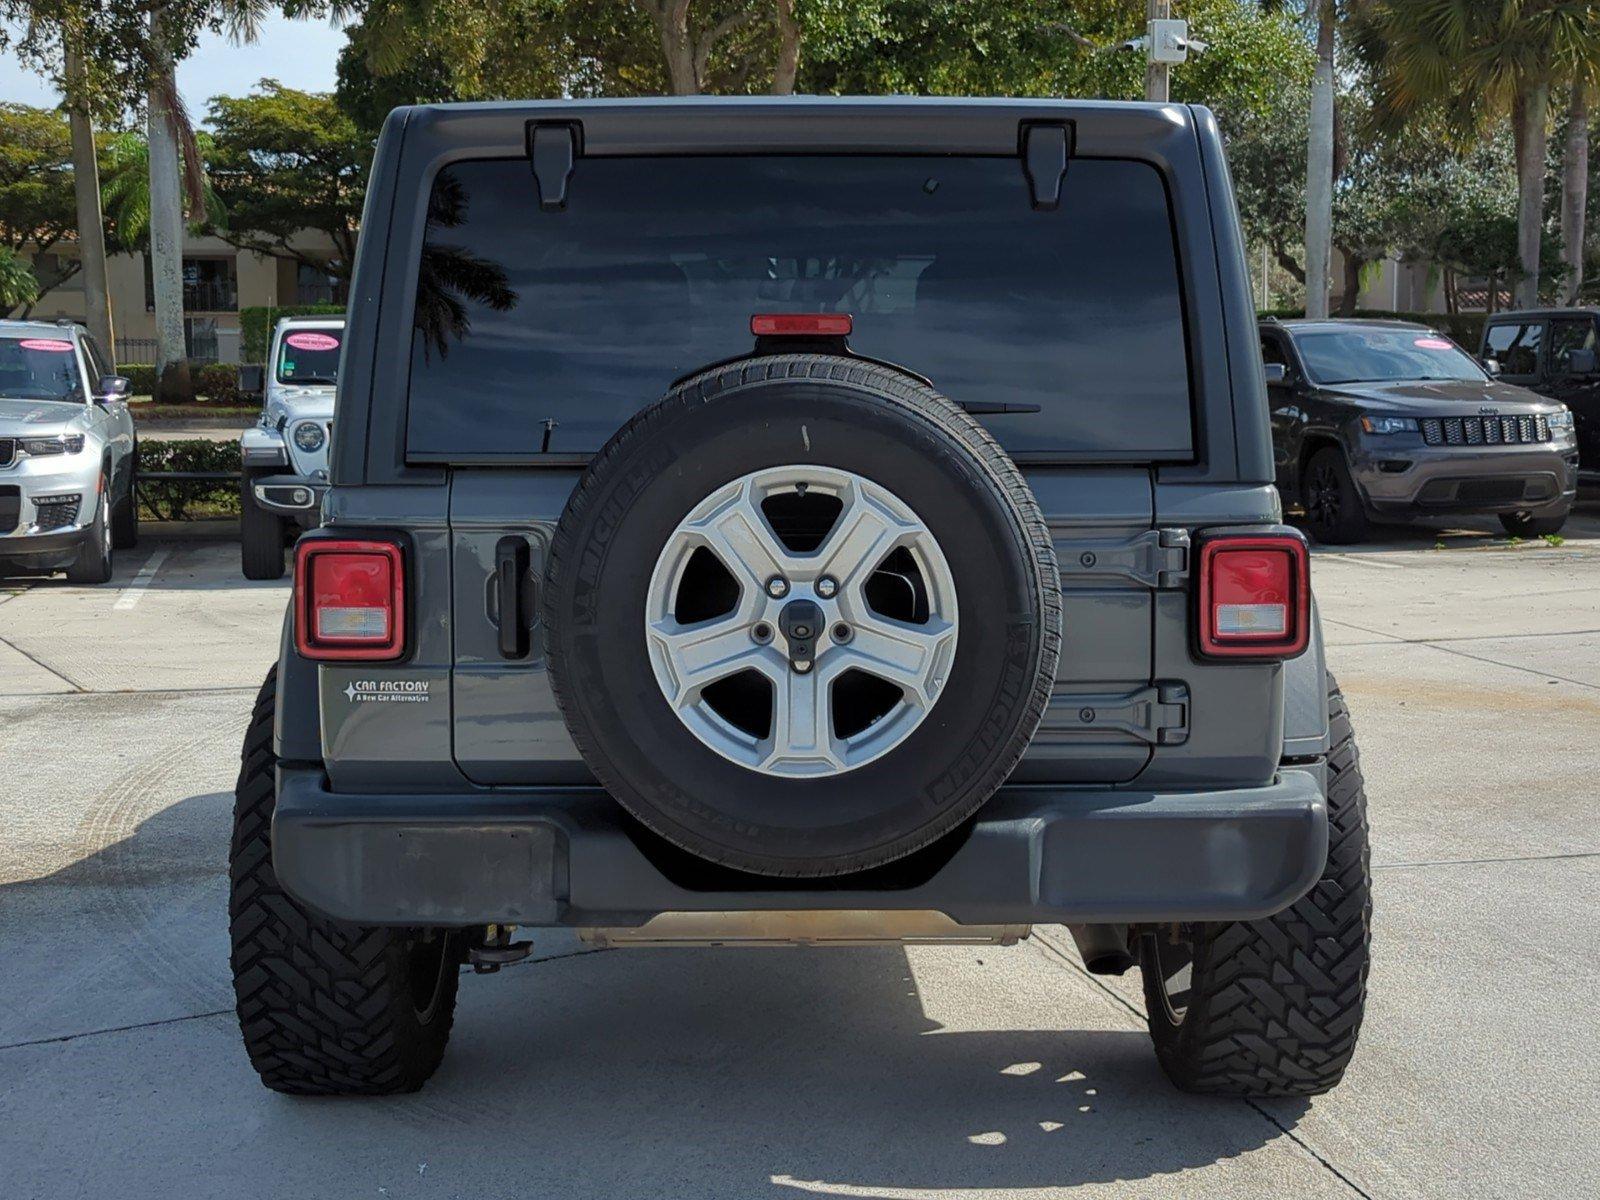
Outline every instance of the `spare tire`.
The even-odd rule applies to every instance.
[[[800,354],[757,357],[713,368],[679,385],[624,426],[592,462],[560,518],[549,556],[543,602],[552,682],[568,730],[597,779],[645,826],[698,857],[744,871],[777,876],[828,876],[877,867],[929,844],[970,818],[1015,768],[1045,711],[1060,649],[1060,592],[1052,543],[1035,499],[1014,463],[976,421],[926,384],[888,366],[844,357]]]

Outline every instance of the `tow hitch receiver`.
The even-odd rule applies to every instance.
[[[516,926],[488,925],[486,929],[484,942],[468,951],[468,959],[477,975],[497,972],[503,966],[518,962],[528,957],[532,951],[532,943],[528,941],[511,942],[510,938]]]

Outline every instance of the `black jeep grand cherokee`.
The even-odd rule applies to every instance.
[[[1453,341],[1426,326],[1394,321],[1360,320],[1266,321],[1261,327],[1261,349],[1266,367],[1278,486],[1287,502],[1303,505],[1308,529],[1322,542],[1349,543],[1364,539],[1370,521],[1461,514],[1497,514],[1508,533],[1527,537],[1555,533],[1563,526],[1577,491],[1577,451],[1571,414],[1563,405],[1493,378]]]
[[[268,1086],[290,1092],[392,1092],[420,1087],[444,1054],[462,964],[489,970],[526,952],[509,926],[568,927],[607,945],[1015,941],[1036,923],[1069,925],[1091,971],[1141,969],[1159,1061],[1181,1087],[1210,1092],[1307,1095],[1335,1085],[1351,1057],[1362,1015],[1370,917],[1365,802],[1350,718],[1325,669],[1302,536],[1280,522],[1252,301],[1218,126],[1202,108],[1038,101],[697,99],[423,107],[392,113],[376,150],[344,344],[325,527],[301,539],[280,658],[258,698],[237,790],[230,908],[239,1021],[253,1063]]]

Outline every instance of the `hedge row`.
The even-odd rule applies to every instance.
[[[1358,309],[1353,316],[1360,318],[1403,320],[1425,325],[1449,336],[1471,354],[1477,355],[1486,318],[1485,313],[1423,313]],[[1263,310],[1259,315],[1263,318],[1297,319],[1305,316],[1302,309]]]
[[[264,362],[268,352],[271,330],[279,319],[289,316],[344,316],[344,305],[300,305],[296,306],[253,306],[240,308],[241,348],[243,359],[248,362]]]
[[[142,440],[138,443],[139,457],[138,497],[141,507],[152,519],[182,521],[196,516],[235,515],[239,512],[239,484],[237,476],[241,469],[240,445],[237,441],[215,442],[203,438],[171,441]],[[231,477],[219,482],[182,480],[164,481],[151,478],[155,472],[227,472]]]
[[[216,404],[249,404],[255,400],[238,389],[238,365],[213,362],[190,361],[189,366],[192,384],[197,399]],[[132,395],[154,395],[157,369],[151,364],[119,364],[118,373],[130,378]]]

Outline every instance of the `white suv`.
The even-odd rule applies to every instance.
[[[97,584],[111,579],[113,549],[131,548],[136,540],[135,478],[137,458],[134,425],[126,403],[129,379],[113,374],[100,348],[82,327],[68,323],[0,320],[0,573],[11,567],[35,572],[65,569],[71,582]]]
[[[277,322],[268,359],[261,420],[242,434],[241,549],[243,574],[250,579],[278,579],[284,574],[284,539],[289,528],[308,529],[318,525],[322,497],[327,488],[327,461],[344,324],[343,317],[286,317]]]

